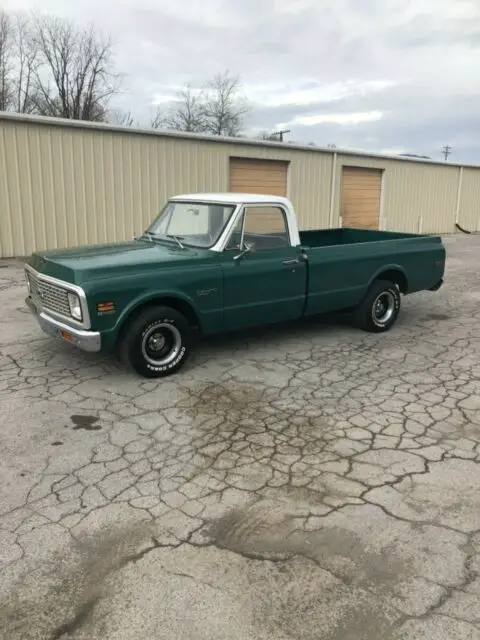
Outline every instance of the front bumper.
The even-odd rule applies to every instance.
[[[101,337],[99,332],[87,331],[74,328],[55,319],[43,311],[38,310],[30,296],[26,298],[26,303],[30,310],[37,320],[42,330],[48,335],[55,338],[63,340],[71,344],[84,351],[91,352],[99,352],[101,348]]]

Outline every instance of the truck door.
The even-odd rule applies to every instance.
[[[230,237],[228,244],[220,257],[224,274],[224,324],[226,330],[272,323],[299,318],[303,313],[306,291],[307,266],[298,247],[292,247],[285,212],[281,206],[261,205],[254,205],[245,207]]]

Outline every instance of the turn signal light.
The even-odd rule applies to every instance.
[[[115,304],[112,300],[108,302],[102,302],[97,304],[97,312],[100,313],[110,313],[115,311]]]

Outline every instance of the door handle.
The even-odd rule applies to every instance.
[[[283,261],[283,264],[288,266],[295,265],[300,263],[300,260],[297,258],[293,259],[288,259]]]

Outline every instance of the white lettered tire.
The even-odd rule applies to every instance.
[[[152,306],[145,309],[132,319],[125,330],[120,343],[120,354],[122,361],[143,377],[152,378],[165,377],[178,371],[185,363],[190,353],[191,347],[191,331],[187,319],[179,312],[171,308],[160,306]]]
[[[398,317],[401,306],[401,297],[399,289],[395,283],[383,280],[377,280],[372,284],[365,297],[356,310],[355,314],[357,326],[366,331],[374,333],[380,333],[388,331],[395,323]]]

